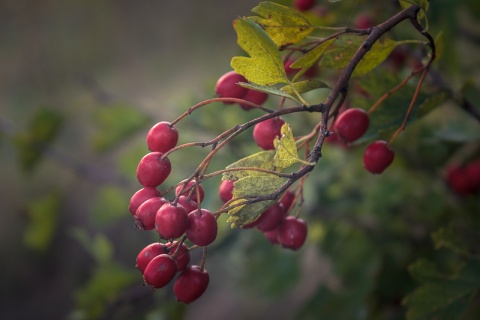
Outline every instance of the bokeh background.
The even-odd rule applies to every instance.
[[[209,289],[197,302],[187,306],[175,302],[171,286],[155,292],[142,285],[141,275],[134,267],[137,252],[156,239],[155,234],[136,230],[127,207],[131,195],[140,188],[134,173],[139,159],[146,153],[145,134],[156,121],[171,121],[195,103],[215,96],[213,90],[217,77],[229,70],[230,57],[241,54],[231,22],[238,16],[248,15],[258,1],[184,0],[179,1],[71,0],[0,1],[0,215],[0,319],[296,319],[403,319],[404,311],[400,300],[415,289],[415,282],[408,273],[408,266],[420,257],[452,261],[451,255],[442,252],[439,259],[429,234],[446,223],[479,223],[470,214],[480,211],[478,194],[459,197],[444,182],[444,168],[453,161],[467,162],[478,156],[479,126],[475,120],[450,100],[399,137],[396,162],[386,175],[372,177],[361,168],[362,147],[348,149],[326,145],[322,162],[305,185],[304,217],[309,221],[309,242],[297,253],[272,246],[255,230],[232,230],[222,219],[218,241],[211,247],[207,264],[211,281]],[[479,5],[474,1],[437,1],[432,4],[432,31],[445,30],[445,56],[437,66],[455,91],[471,79],[470,95],[478,84]],[[217,104],[184,119],[178,126],[181,142],[203,141],[260,113]],[[351,24],[357,14],[367,11],[379,20],[398,9],[391,2],[386,10],[382,1],[344,1],[339,3],[319,2],[328,11],[330,23]],[[189,175],[208,150],[186,149],[172,156],[173,171],[165,185],[174,185]],[[258,151],[248,132],[221,153],[211,169],[220,169],[240,158]],[[206,190],[205,206],[213,210],[221,205],[217,192],[220,179],[210,179],[203,184]],[[286,116],[287,120],[306,132],[318,119]],[[278,100],[270,98],[266,104],[274,108]],[[192,253],[192,261],[199,261],[198,253]]]

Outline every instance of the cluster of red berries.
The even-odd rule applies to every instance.
[[[476,160],[464,165],[451,165],[447,167],[446,174],[446,181],[449,187],[457,194],[461,196],[464,196],[477,193],[480,191],[480,160]]]
[[[163,197],[162,193],[157,189],[171,173],[171,164],[165,153],[175,147],[178,141],[178,132],[173,124],[166,122],[159,122],[149,130],[146,140],[150,152],[141,159],[137,168],[137,180],[144,186],[131,197],[129,208],[134,217],[136,226],[143,230],[155,230],[161,239],[166,240],[166,244],[159,242],[150,244],[139,253],[136,260],[136,267],[142,272],[145,283],[155,288],[162,288],[172,281],[177,273],[181,273],[174,282],[174,293],[179,302],[189,303],[200,297],[207,287],[209,282],[209,276],[207,270],[201,265],[189,265],[190,259],[189,248],[185,245],[186,240],[199,247],[207,246],[215,240],[217,235],[217,219],[210,211],[199,207],[204,197],[204,191],[202,186],[193,180],[180,182],[175,191],[176,201],[171,202]]]

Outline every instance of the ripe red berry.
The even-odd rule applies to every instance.
[[[248,93],[248,89],[241,86],[236,83],[243,82],[248,82],[246,78],[239,74],[234,71],[230,71],[225,74],[219,78],[216,84],[215,89],[216,94],[220,97],[237,98],[242,98]],[[234,102],[223,102],[226,104],[231,104]]]
[[[284,217],[284,207],[280,203],[276,203],[270,207],[262,213],[256,225],[256,226],[260,231],[265,232],[270,231],[277,228],[282,221]]]
[[[274,141],[275,137],[281,135],[281,128],[285,122],[279,117],[275,118],[271,118],[266,120],[259,123],[254,126],[253,135],[254,139],[259,147],[265,150],[274,150]]]
[[[192,180],[188,182],[187,187],[186,185],[184,189],[183,186],[183,182],[179,185],[176,188],[175,194],[178,196],[183,188],[183,192],[182,195],[189,196],[193,201],[198,202],[197,199],[196,182]],[[204,198],[204,189],[201,184],[198,185],[200,196],[200,200],[199,202],[202,202]]]
[[[167,200],[162,197],[155,197],[149,199],[139,206],[135,215],[136,224],[138,228],[145,230],[151,230],[155,228],[155,221],[157,212],[164,204],[168,202]]]
[[[335,123],[334,127],[334,131],[338,134],[340,138],[347,142],[352,142],[356,140],[362,136],[367,130],[369,126],[369,118],[368,114],[365,110],[357,108],[352,108],[347,110],[340,114]]]
[[[478,191],[480,188],[480,160],[475,160],[477,161],[472,162],[465,167],[465,172],[470,182],[473,193],[474,192]]]
[[[178,132],[175,126],[168,122],[163,121],[156,124],[151,128],[147,134],[146,138],[146,142],[148,147],[150,151],[156,151],[164,153],[170,150],[175,147],[178,141]]]
[[[387,142],[382,140],[378,140],[370,144],[365,151],[363,157],[364,168],[368,171],[374,174],[379,174],[383,172],[393,161],[394,157],[394,152],[387,143]]]
[[[265,237],[270,243],[276,245],[274,244],[279,244],[278,237],[278,232],[279,228],[276,228],[274,229],[263,233]]]
[[[209,211],[205,209],[195,210],[188,214],[188,224],[185,233],[188,239],[194,244],[200,246],[206,246],[212,243],[216,239],[217,233],[217,222],[215,216]]]
[[[299,69],[295,69],[290,66],[296,61],[294,59],[288,58],[284,63],[284,68],[287,76],[290,77],[294,75],[295,73],[299,71]]]
[[[185,269],[190,261],[190,253],[185,243],[182,243],[179,250],[174,259],[177,265],[178,269],[178,271],[181,271]],[[168,249],[169,253],[171,256],[175,255],[179,242],[177,241],[173,241],[175,242],[170,242],[165,245]]]
[[[446,179],[449,186],[457,195],[463,196],[471,193],[472,189],[470,181],[465,171],[464,167],[456,165],[452,165],[447,168],[447,175]]]
[[[144,271],[147,266],[153,258],[161,254],[163,254],[167,253],[167,248],[164,244],[160,243],[152,243],[141,250],[136,259],[136,267],[140,272],[144,273]]]
[[[170,255],[166,254],[160,254],[152,259],[145,268],[144,273],[144,281],[149,285],[155,288],[161,288],[167,285],[174,277],[177,272],[177,265]]]
[[[208,286],[209,282],[209,275],[206,269],[201,269],[200,266],[193,265],[186,268],[180,275],[175,282],[174,287],[174,292],[177,300],[187,304],[192,302],[196,300],[204,293]]]
[[[280,201],[284,209],[284,212],[287,213],[293,203],[293,202],[295,199],[295,193],[293,191],[287,190],[281,198]]]
[[[132,214],[134,216],[139,206],[147,200],[154,197],[160,197],[162,194],[156,188],[150,187],[146,187],[139,190],[131,197],[129,205],[129,210]]]
[[[258,105],[262,105],[268,98],[268,94],[260,91],[254,90],[249,89],[246,94],[242,99],[249,101]],[[249,110],[253,108],[252,106],[245,104],[240,104],[241,107],[245,110]]]
[[[287,216],[284,220],[280,225],[278,229],[278,240],[282,247],[294,250],[298,249],[302,246],[306,239],[307,233],[307,226],[304,220],[296,218],[292,216]]]
[[[355,18],[354,23],[353,23],[356,28],[363,29],[367,29],[373,27],[375,24],[374,20],[372,16],[366,13],[359,13]]]
[[[184,234],[187,226],[188,220],[188,215],[185,208],[182,206],[177,204],[176,206],[170,203],[166,203],[159,209],[156,215],[155,222],[155,227],[161,238],[166,239],[174,239],[179,237]]]
[[[162,183],[169,175],[171,171],[171,164],[168,157],[162,158],[163,153],[159,152],[152,152],[147,154],[140,160],[136,173],[138,181],[145,187],[156,187]]]
[[[312,8],[315,4],[315,0],[294,0],[294,7],[300,11],[306,11]]]
[[[197,202],[193,201],[193,200],[182,195],[178,199],[178,204],[183,206],[185,209],[187,213],[190,213],[192,211],[197,209],[198,207]]]
[[[220,185],[219,189],[219,193],[220,199],[224,202],[226,202],[232,199],[233,195],[234,183],[234,181],[228,180],[223,180]]]

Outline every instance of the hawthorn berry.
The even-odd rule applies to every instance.
[[[281,135],[281,128],[285,122],[281,117],[276,117],[272,118],[266,120],[259,123],[254,126],[253,135],[255,141],[259,147],[265,150],[274,150],[274,141],[275,137]]]
[[[177,203],[185,208],[186,212],[188,213],[198,208],[197,202],[193,201],[192,199],[182,195],[182,196],[179,197]]]
[[[146,138],[146,142],[148,147],[150,151],[156,151],[164,153],[170,150],[175,147],[178,141],[178,132],[175,126],[168,122],[162,121],[154,125],[148,132]]]
[[[163,153],[159,152],[152,152],[145,155],[140,161],[137,167],[136,173],[138,181],[145,187],[156,187],[162,183],[169,175],[171,171],[171,164],[168,157],[162,158]]]
[[[256,224],[256,226],[260,231],[265,232],[270,231],[277,228],[284,217],[284,209],[283,205],[279,203],[276,203],[270,207],[262,213]]]
[[[167,200],[162,197],[154,197],[149,199],[139,206],[135,214],[135,218],[137,227],[144,230],[153,230],[155,227],[155,221],[157,212],[164,204],[168,202]]]
[[[229,71],[223,75],[219,78],[216,84],[215,89],[216,94],[220,97],[237,98],[242,98],[248,93],[248,89],[237,84],[240,82],[248,82],[246,78],[239,74],[234,71]],[[223,102],[226,104],[231,104],[234,102]]]
[[[278,234],[279,228],[275,228],[275,229],[269,231],[263,232],[263,233],[265,237],[270,243],[275,245],[278,244],[279,244],[278,238]]]
[[[470,182],[472,189],[474,192],[479,190],[480,188],[480,160],[476,160],[476,161],[470,163],[465,167],[465,171],[468,178]]]
[[[295,193],[292,191],[289,190],[284,193],[284,194],[279,200],[282,205],[284,209],[284,211],[286,214],[292,205],[295,198]]]
[[[185,208],[180,205],[174,205],[170,203],[166,203],[159,209],[156,215],[155,220],[155,228],[161,238],[166,239],[174,239],[179,237],[184,234],[187,227],[188,219],[188,215]]]
[[[250,89],[249,88],[246,94],[242,99],[249,101],[258,105],[262,105],[268,98],[268,94],[264,92],[259,91]],[[252,106],[245,104],[240,104],[241,108],[245,110],[249,110],[253,108]]]
[[[144,271],[147,266],[153,258],[161,254],[164,254],[168,252],[167,248],[164,244],[160,243],[152,243],[141,250],[136,259],[136,267],[140,272],[144,273]]]
[[[373,17],[371,15],[364,12],[363,13],[359,13],[355,18],[353,23],[356,28],[361,29],[367,29],[373,27],[375,24]]]
[[[315,0],[294,0],[294,7],[300,11],[306,11],[312,8],[315,4]]]
[[[192,180],[190,181],[189,181],[185,187],[184,189],[183,186],[184,181],[181,182],[176,188],[175,192],[176,196],[179,196],[183,188],[182,196],[183,195],[184,195],[191,198],[193,201],[198,202],[202,202],[204,198],[204,189],[201,184],[198,185],[200,196],[200,201],[197,201],[196,181]]]
[[[337,135],[342,139],[347,142],[352,142],[356,140],[362,136],[367,130],[369,126],[369,118],[368,114],[365,110],[358,108],[350,108],[340,114],[336,121],[334,125],[334,130]]]
[[[393,161],[394,157],[394,152],[392,148],[388,145],[386,141],[381,140],[377,140],[369,145],[365,151],[363,157],[364,168],[368,171],[374,174],[379,174],[383,172]]]
[[[167,254],[160,254],[152,259],[148,264],[145,269],[143,274],[144,280],[147,284],[155,288],[161,288],[167,285],[174,277],[177,272],[177,264],[171,256]]]
[[[219,195],[220,199],[224,202],[226,202],[232,199],[233,197],[234,181],[230,180],[222,180],[222,181],[219,188]]]
[[[215,216],[209,211],[205,209],[195,210],[188,214],[188,224],[185,233],[188,239],[194,244],[200,246],[206,246],[212,243],[216,239],[218,226]]]
[[[304,243],[306,239],[307,233],[307,225],[304,220],[296,218],[292,216],[287,216],[280,225],[278,229],[278,240],[282,247],[290,249],[295,250],[299,249]]]
[[[139,190],[131,197],[129,205],[129,210],[134,216],[139,206],[147,200],[154,197],[158,197],[162,196],[161,192],[156,189],[157,188],[151,187],[146,187]]]
[[[185,269],[188,265],[190,261],[190,253],[187,247],[183,242],[181,246],[178,253],[176,253],[176,251],[178,247],[179,241],[173,241],[175,242],[170,242],[166,244],[166,248],[168,249],[169,253],[174,259],[177,265],[178,271],[181,271]]]
[[[180,275],[177,279],[174,284],[174,293],[176,297],[177,301],[182,302],[187,304],[192,302],[196,300],[204,293],[208,286],[209,282],[209,275],[206,269],[202,269],[201,266],[193,265],[186,268]]]

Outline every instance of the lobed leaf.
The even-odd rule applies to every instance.
[[[313,79],[311,80],[306,80],[298,82],[293,83],[290,85],[285,86],[279,89],[282,90],[280,91],[287,93],[285,94],[291,95],[295,94],[294,89],[300,94],[308,92],[314,90],[324,88],[330,88],[326,83],[320,80]]]
[[[298,59],[293,63],[289,66],[294,69],[301,69],[299,72],[300,75],[304,74],[307,70],[317,63],[326,50],[331,44],[335,42],[335,38],[326,41],[317,46]],[[294,79],[298,78],[297,74]]]
[[[243,168],[256,168],[268,170],[273,170],[275,169],[273,161],[275,153],[272,149],[268,151],[262,151],[241,159],[233,163],[226,167],[226,169]],[[231,171],[223,173],[222,180],[230,180],[235,181],[244,178],[248,176],[257,176],[272,175],[267,173],[253,170],[241,170],[237,171]]]
[[[246,83],[240,82],[239,85],[246,88],[263,92],[269,94],[271,94],[291,99],[298,102],[298,104],[302,102],[296,97],[288,93],[287,92],[277,88],[274,86],[261,86],[256,84],[250,83]]]
[[[296,144],[291,127],[287,122],[281,127],[281,136],[274,139],[274,144],[276,151],[273,161],[275,167],[283,169],[287,168],[292,165],[299,162],[306,164],[311,164],[306,162],[298,157],[297,148]]]

